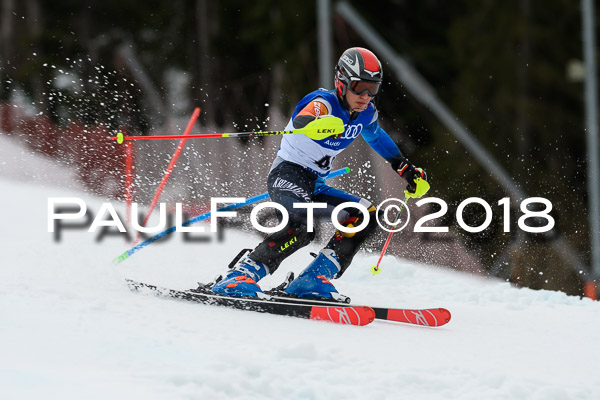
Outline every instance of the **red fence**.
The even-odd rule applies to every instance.
[[[18,137],[25,141],[31,150],[55,159],[66,165],[72,166],[78,172],[81,182],[92,192],[112,198],[123,199],[125,192],[125,186],[126,148],[106,138],[115,134],[102,125],[87,126],[78,122],[72,122],[64,126],[55,125],[46,115],[31,115],[20,108],[5,104],[0,104],[0,132]]]

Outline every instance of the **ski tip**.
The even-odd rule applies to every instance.
[[[444,308],[439,308],[439,311],[442,316],[443,314],[444,322],[445,320],[444,324],[448,323],[451,319],[451,314],[449,310]]]
[[[382,309],[387,311],[387,314],[381,319],[429,327],[439,327],[448,323],[451,318],[450,312],[444,308],[429,308],[425,309]]]
[[[130,290],[134,292],[140,292],[144,285],[139,282],[126,278],[125,281]]]

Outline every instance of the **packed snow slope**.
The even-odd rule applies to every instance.
[[[65,230],[59,243],[47,229],[48,197],[82,197],[95,217],[103,201],[75,189],[45,185],[22,177],[51,171],[44,161],[31,159],[15,174],[1,164],[15,159],[0,150],[0,204],[2,212],[0,284],[0,398],[8,399],[446,399],[597,399],[600,377],[597,368],[599,358],[600,303],[555,292],[513,288],[505,282],[472,277],[440,267],[415,264],[386,256],[380,275],[372,276],[369,269],[378,257],[360,253],[344,277],[335,282],[340,292],[350,295],[354,302],[380,306],[417,307],[446,307],[452,311],[452,321],[442,328],[425,328],[382,322],[356,327],[199,305],[131,293],[123,281],[126,277],[175,288],[189,288],[222,272],[240,248],[256,246],[259,237],[226,229],[223,241],[189,243],[177,234],[164,243],[152,244],[116,267],[110,261],[129,247],[121,237],[109,236],[96,243],[96,235],[82,230]],[[312,260],[308,252],[320,250],[317,243],[287,259],[274,276],[264,280],[263,289],[278,284],[289,270],[299,271]]]

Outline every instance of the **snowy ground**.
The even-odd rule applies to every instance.
[[[411,307],[444,306],[452,311],[452,322],[441,328],[425,328],[378,322],[362,328],[183,303],[131,293],[123,282],[124,276],[177,288],[188,288],[222,273],[235,252],[257,244],[257,237],[228,230],[222,243],[185,243],[179,235],[164,243],[151,245],[116,267],[110,261],[128,247],[121,238],[109,237],[97,244],[93,233],[66,230],[60,243],[47,230],[47,197],[81,196],[96,213],[102,201],[76,190],[76,183],[68,187],[41,186],[40,179],[25,179],[52,168],[42,160],[22,154],[28,161],[15,169],[19,157],[5,151],[6,138],[0,137],[0,203],[2,214],[0,281],[0,399],[441,399],[597,399],[600,379],[597,367],[600,356],[600,303],[552,292],[513,288],[507,283],[479,278],[387,257],[381,274],[373,277],[369,271],[377,256],[359,255],[336,287],[359,303]],[[288,270],[298,271],[312,259],[307,252],[320,249],[317,244],[289,258],[273,278],[263,280],[263,288],[278,284]]]

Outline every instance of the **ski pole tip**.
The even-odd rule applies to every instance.
[[[380,268],[376,265],[374,265],[373,267],[372,265],[371,271],[373,275],[376,275],[380,273],[381,272]]]
[[[118,144],[122,144],[124,141],[124,136],[122,132],[118,132],[116,136],[116,139]]]

